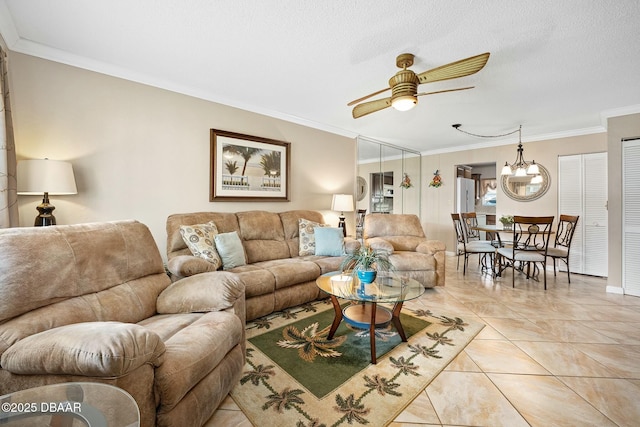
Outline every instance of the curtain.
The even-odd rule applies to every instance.
[[[11,113],[8,78],[7,56],[1,45],[0,48],[0,156],[0,228],[5,228],[14,226],[18,226],[18,214],[16,174],[16,157]]]

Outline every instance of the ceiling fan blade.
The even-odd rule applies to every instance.
[[[373,96],[375,96],[384,92],[391,89],[392,88],[388,87],[387,88],[380,90],[360,98],[355,100],[348,103],[347,106],[350,106],[361,102]]]
[[[419,93],[415,96],[429,95],[441,93],[457,91],[466,90],[474,88],[474,86],[469,87],[459,88],[453,89],[443,90],[431,92],[425,92]]]
[[[358,118],[377,111],[387,108],[391,106],[391,97],[387,98],[381,99],[363,103],[358,105],[353,108],[352,114],[354,119]]]
[[[457,61],[426,71],[417,75],[420,83],[421,84],[463,77],[473,74],[481,70],[485,66],[491,53],[487,52],[482,54]]]

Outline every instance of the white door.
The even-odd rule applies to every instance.
[[[573,237],[569,263],[570,271],[577,273],[584,273],[584,234],[582,230],[583,214],[583,198],[582,163],[582,159],[580,155],[573,155],[571,156],[560,156],[558,159],[558,171],[559,175],[558,184],[558,216],[556,219],[556,225],[560,214],[573,215],[578,215],[581,217],[578,222],[578,226]],[[565,264],[561,262],[557,264],[561,271],[566,271]]]
[[[558,186],[558,214],[579,215],[580,219],[572,242],[570,258],[570,268],[572,272],[606,277],[608,273],[608,230],[607,193],[607,153],[594,153],[559,157],[558,162],[559,179]],[[560,269],[565,270],[562,262]]]
[[[584,245],[585,249],[584,274],[606,277],[608,273],[608,220],[607,201],[608,197],[607,180],[607,153],[596,153],[583,155],[584,204]]]
[[[628,141],[623,141],[622,149],[623,175],[623,195],[622,199],[623,211],[623,233],[622,272],[623,289],[625,294],[640,296],[640,264],[638,260],[640,256],[640,145],[640,139]]]

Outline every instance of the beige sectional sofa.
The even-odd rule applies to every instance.
[[[123,389],[132,395],[140,409],[142,426],[199,426],[204,424],[240,378],[245,360],[245,321],[244,284],[233,274],[197,275],[172,283],[165,270],[158,248],[147,227],[136,221],[115,222],[47,227],[0,229],[0,395],[49,384],[86,381],[106,383]]]
[[[177,278],[208,272],[215,272],[213,276],[223,273],[217,266],[206,260],[192,255],[180,232],[180,227],[214,222],[219,233],[238,232],[246,257],[246,265],[235,267],[226,272],[234,274],[245,286],[246,318],[250,320],[326,296],[319,289],[315,281],[322,274],[339,269],[342,260],[342,256],[306,255],[300,256],[300,220],[325,225],[323,216],[320,212],[309,210],[293,210],[279,213],[260,211],[250,211],[234,213],[207,212],[176,214],[169,216],[166,225],[168,270]],[[346,237],[344,251],[353,251],[360,247],[360,242]]]
[[[177,278],[208,272],[222,273],[215,264],[193,255],[180,233],[180,227],[213,222],[219,233],[238,232],[246,257],[246,265],[229,269],[245,285],[246,315],[248,320],[327,296],[316,286],[315,280],[323,273],[338,270],[343,258],[335,256],[300,255],[300,247],[304,248],[305,237],[300,238],[300,220],[324,224],[324,218],[320,212],[309,210],[294,210],[279,213],[260,211],[250,211],[233,213],[208,212],[173,214],[167,220],[167,247],[168,269]],[[392,215],[372,214],[365,219],[365,243],[392,253],[390,258],[398,273],[414,278],[427,287],[444,285],[445,246],[442,242],[426,239],[417,215]],[[360,242],[350,238],[345,238],[345,251],[350,253],[360,247]]]

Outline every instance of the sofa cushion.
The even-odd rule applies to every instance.
[[[301,258],[287,258],[287,259],[268,261],[254,264],[254,266],[268,271],[275,278],[275,290],[308,282],[314,282],[320,275],[320,268],[315,262],[306,260]]]
[[[229,270],[246,264],[246,259],[243,247],[237,232],[234,232],[217,234],[214,238],[216,247],[222,261],[223,269],[225,270]]]
[[[222,266],[222,261],[216,249],[214,239],[219,232],[213,220],[205,224],[185,225],[180,226],[180,233],[186,245],[194,256],[204,259],[213,264],[216,270]]]
[[[51,329],[25,338],[12,346],[2,355],[0,363],[4,369],[16,374],[39,374],[78,375],[100,377],[120,377],[147,363],[157,366],[161,364],[165,346],[158,335],[147,329],[135,324],[115,322],[88,322],[73,324]]]
[[[301,256],[315,255],[315,244],[316,246],[315,236],[314,232],[316,227],[328,227],[328,225],[308,220],[300,217],[299,222],[299,251],[298,255]]]
[[[237,213],[240,232],[247,258],[247,262],[251,264],[257,262],[291,257],[289,247],[286,242],[282,222],[279,215],[276,213],[264,211],[247,211]]]
[[[62,225],[54,227],[20,227],[0,230],[0,323],[13,317],[75,297],[90,295],[139,278],[159,273],[164,274],[164,266],[156,244],[148,228],[137,221],[118,221],[114,222]],[[152,306],[140,307],[139,313],[147,313],[149,309],[155,310],[155,301]],[[162,288],[149,298],[154,301]],[[162,283],[164,287],[169,285],[168,277],[164,275],[167,280]],[[95,256],[97,250],[101,256]]]
[[[344,255],[344,233],[341,228],[327,227],[314,227],[315,245],[315,255],[324,256],[340,256]]]
[[[413,251],[421,242],[425,240],[425,235],[421,225],[420,220],[416,215],[408,214],[395,214],[391,215],[379,214],[370,214],[365,217],[364,232],[364,236],[365,242],[369,239],[376,237],[381,237],[393,244],[394,250],[405,251]]]

